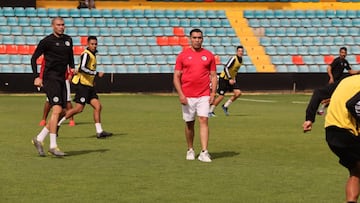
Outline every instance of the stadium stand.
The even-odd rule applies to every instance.
[[[184,48],[189,46],[189,42],[186,36],[193,27],[199,27],[204,31],[205,37],[204,46],[215,53],[218,71],[222,70],[223,65],[234,52],[235,46],[241,43],[245,46],[244,66],[240,72],[324,72],[330,58],[337,55],[339,46],[347,46],[350,62],[359,64],[358,56],[360,49],[356,46],[359,42],[360,12],[356,10],[342,9],[331,9],[325,10],[320,6],[315,6],[313,11],[306,9],[306,2],[320,2],[316,0],[282,0],[278,3],[271,0],[240,0],[231,2],[253,2],[258,9],[250,9],[246,6],[238,10],[222,9],[215,10],[206,8],[185,9],[185,7],[175,8],[157,8],[149,6],[139,7],[130,6],[119,9],[107,7],[96,9],[52,8],[48,7],[30,8],[16,8],[4,7],[0,9],[0,55],[30,56],[40,39],[51,32],[50,19],[55,16],[64,16],[66,27],[66,33],[72,36],[74,41],[74,54],[80,54],[86,44],[86,35],[97,35],[99,39],[98,67],[107,72],[122,73],[148,73],[171,72],[175,62],[175,56]],[[291,9],[267,9],[266,4],[273,3],[278,5],[289,2],[299,3]],[[28,68],[19,69],[20,64],[27,68],[30,64],[22,56],[22,60],[13,62],[9,58],[10,66],[17,64],[17,72],[23,70],[27,72]],[[214,2],[230,2],[227,0],[210,0]],[[170,1],[154,0],[158,2],[178,2],[178,0]],[[259,6],[260,1],[264,6]],[[197,0],[203,2],[209,0]]]

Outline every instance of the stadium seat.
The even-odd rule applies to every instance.
[[[175,45],[179,45],[179,37],[175,36],[171,36],[173,37],[168,37],[168,43],[170,46]]]
[[[25,26],[23,27],[28,26],[30,25],[30,21],[28,17],[19,17],[18,20],[18,25],[21,26]]]
[[[20,54],[26,55],[29,54],[33,54],[30,52],[30,48],[29,45],[18,45],[17,53]]]
[[[126,37],[125,40],[125,45],[130,46],[135,46],[136,45],[136,41],[135,37]]]
[[[6,45],[4,45],[0,44],[0,54],[6,54]]]
[[[331,64],[334,59],[334,56],[332,55],[326,55],[325,54],[324,59],[325,64]]]
[[[33,7],[26,7],[25,9],[25,13],[26,15],[25,16],[29,17],[33,17],[37,16],[37,12],[35,8]]]
[[[85,47],[83,46],[75,46],[73,47],[74,51],[75,56],[76,55],[80,55],[85,49]]]
[[[59,16],[58,11],[58,9],[52,8],[48,8],[47,11],[47,16],[52,18],[57,17]]]
[[[157,44],[160,46],[165,46],[169,45],[168,42],[168,37],[162,36],[164,37],[156,37],[157,39]]]
[[[127,19],[125,18],[119,18],[117,19],[116,20],[116,25],[119,27],[127,27]]]
[[[292,59],[293,64],[298,65],[304,65],[304,63],[303,59],[301,55],[294,55],[293,54]]]
[[[130,27],[137,27],[138,25],[138,19],[136,18],[131,18],[127,19],[127,26]]]

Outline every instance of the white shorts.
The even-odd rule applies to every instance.
[[[200,117],[208,117],[210,106],[209,102],[210,96],[201,96],[203,97],[193,98],[187,98],[188,104],[186,105],[182,105],[182,108],[183,118],[185,122],[194,121],[196,115]]]
[[[71,96],[70,85],[70,81],[69,80],[65,80],[66,87],[67,91],[67,102],[71,102]],[[46,101],[48,101],[48,99],[46,96]]]

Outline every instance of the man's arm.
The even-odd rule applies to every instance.
[[[332,72],[332,66],[330,65],[327,66],[327,71],[329,78],[329,82],[328,83],[330,84],[334,82],[334,80]]]
[[[90,70],[87,66],[88,62],[90,58],[90,56],[85,51],[85,53],[81,55],[80,60],[80,71],[90,75],[95,75],[97,74],[96,70]]]
[[[212,71],[210,72],[211,82],[211,88],[212,86],[211,90],[210,99],[209,103],[212,104],[214,102],[216,94],[216,89],[218,81],[217,76],[217,75],[216,71]]]
[[[187,99],[183,93],[182,91],[181,84],[181,78],[182,72],[179,70],[175,70],[173,76],[173,83],[176,90],[178,94],[179,98],[181,104],[186,105],[187,103]]]
[[[229,80],[232,79],[230,74],[229,69],[234,63],[235,61],[235,57],[231,57],[225,65],[224,67],[224,71],[226,75]]]

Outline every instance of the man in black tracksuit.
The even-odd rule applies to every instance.
[[[52,20],[53,33],[47,36],[40,41],[31,59],[31,63],[34,76],[34,86],[43,87],[52,108],[52,114],[48,123],[38,135],[32,141],[40,156],[45,156],[42,143],[49,132],[50,134],[50,144],[49,153],[56,156],[64,156],[65,154],[58,147],[56,141],[57,127],[57,123],[60,117],[60,115],[64,113],[63,110],[66,106],[67,101],[65,80],[64,76],[66,71],[73,73],[68,68],[69,66],[72,70],[74,66],[73,45],[72,38],[64,33],[65,28],[63,18],[57,17]],[[43,78],[39,78],[36,61],[41,55],[44,55],[45,67]]]

